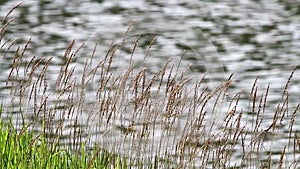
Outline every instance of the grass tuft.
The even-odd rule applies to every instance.
[[[12,118],[8,123],[1,120],[0,123],[0,168],[12,168],[10,169],[18,168],[85,168],[126,168],[126,158],[122,158],[118,155],[111,154],[106,151],[96,148],[91,152],[86,151],[85,145],[81,143],[81,148],[79,152],[72,152],[66,149],[61,148],[59,144],[53,144],[50,146],[46,139],[43,135],[39,134],[35,134],[29,131],[26,127],[21,129],[21,131],[17,131],[12,123]],[[3,109],[0,109],[1,114]]]

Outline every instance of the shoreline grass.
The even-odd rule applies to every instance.
[[[270,85],[263,92],[258,85],[258,79],[255,79],[250,93],[248,107],[239,108],[241,93],[230,93],[230,88],[232,81],[232,75],[226,80],[213,88],[208,87],[206,83],[207,79],[205,75],[201,78],[192,81],[185,69],[179,71],[180,64],[176,65],[170,59],[153,73],[149,73],[147,69],[136,66],[134,62],[134,56],[140,36],[132,42],[132,50],[129,56],[131,61],[118,72],[116,60],[116,56],[123,44],[111,44],[107,51],[105,56],[98,56],[96,51],[97,45],[86,60],[79,75],[75,63],[79,53],[83,46],[76,48],[74,39],[67,46],[63,56],[57,56],[61,60],[53,62],[54,57],[46,57],[28,56],[26,51],[30,45],[30,39],[22,46],[15,45],[5,34],[11,20],[8,15],[21,4],[17,4],[2,20],[0,39],[1,45],[0,49],[4,59],[8,60],[10,68],[5,82],[1,82],[1,90],[8,97],[3,97],[3,111],[0,123],[2,150],[1,158],[3,167],[66,168],[243,168],[299,168],[300,144],[298,130],[295,126],[296,118],[299,108],[299,104],[294,108],[289,107],[289,85],[296,70],[292,70],[283,89],[282,96],[278,104],[267,107]],[[156,36],[149,45],[145,53],[149,57],[151,53],[151,47],[155,44]],[[282,141],[278,145],[274,146],[278,141]],[[272,117],[267,119],[267,114]],[[127,31],[124,36],[129,35]]]
[[[8,122],[4,122],[0,119],[0,168],[7,168],[11,169],[18,168],[83,168],[126,168],[126,158],[122,158],[118,155],[116,155],[109,153],[104,150],[100,150],[96,148],[91,152],[87,152],[85,147],[82,143],[80,151],[78,152],[72,152],[68,150],[61,148],[59,144],[55,144],[49,145],[44,136],[40,134],[35,134],[29,131],[26,126],[19,131],[16,130],[11,120]],[[0,118],[2,113],[2,107],[0,110]]]

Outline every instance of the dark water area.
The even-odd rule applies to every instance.
[[[294,67],[299,68],[300,62],[300,2],[275,0],[258,1],[254,0],[232,1],[223,0],[219,1],[169,1],[157,0],[145,1],[131,0],[125,1],[111,0],[107,1],[103,0],[58,0],[54,1],[32,0],[27,0],[11,14],[15,20],[8,26],[6,40],[10,38],[22,46],[31,38],[30,44],[26,52],[27,56],[46,57],[53,57],[53,62],[58,64],[51,67],[48,78],[55,77],[59,69],[59,64],[62,60],[67,44],[75,38],[77,47],[84,43],[84,49],[80,50],[76,62],[78,69],[78,77],[86,60],[97,42],[97,52],[99,57],[104,56],[111,43],[123,44],[121,50],[116,67],[122,71],[122,65],[128,65],[132,48],[136,39],[141,36],[140,40],[134,55],[135,62],[142,68],[146,67],[150,74],[162,67],[171,57],[177,64],[183,55],[182,67],[189,66],[189,75],[195,79],[201,78],[203,74],[207,73],[208,79],[207,84],[211,89],[229,77],[233,72],[233,82],[230,89],[232,93],[240,91],[242,92],[239,108],[247,112],[249,108],[248,97],[255,79],[258,77],[259,91],[265,91],[270,83],[268,102],[269,110],[276,109],[277,104],[281,99],[284,87]],[[289,107],[292,111],[300,101],[300,73],[297,68],[289,85]],[[7,98],[5,94],[6,89],[5,83],[11,64],[12,57],[0,55],[0,99],[3,103]],[[19,0],[0,1],[0,16],[3,17]],[[154,38],[158,38],[145,59],[145,54],[149,45]],[[273,119],[273,111],[266,112],[266,118]],[[127,28],[131,28],[125,39],[125,46],[123,41]],[[300,129],[300,121],[296,120],[295,127]],[[286,142],[286,138],[282,138],[277,142]],[[55,83],[49,85],[54,87]],[[300,118],[298,113],[296,119]]]

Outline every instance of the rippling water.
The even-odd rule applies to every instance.
[[[10,26],[7,33],[18,39],[16,43],[23,44],[31,37],[31,43],[27,51],[27,55],[36,55],[40,57],[54,56],[54,63],[59,63],[62,59],[66,45],[75,38],[78,46],[84,42],[87,49],[81,50],[77,62],[80,67],[90,55],[95,43],[97,43],[99,56],[104,55],[111,42],[122,43],[124,35],[130,24],[134,21],[134,25],[126,38],[128,44],[122,46],[122,52],[129,54],[136,38],[141,35],[141,39],[135,53],[135,60],[142,67],[147,67],[152,73],[159,69],[168,59],[172,58],[177,62],[184,52],[183,65],[190,65],[190,74],[195,78],[200,78],[205,71],[209,76],[209,85],[213,86],[223,81],[232,73],[234,73],[232,91],[243,91],[242,101],[248,96],[255,78],[259,78],[258,82],[263,89],[270,83],[270,90],[269,101],[273,107],[281,98],[282,91],[292,69],[300,64],[300,3],[293,1],[279,1],[274,0],[258,1],[253,0],[237,1],[220,1],[216,2],[206,1],[165,1],[161,0],[143,1],[134,0],[122,1],[100,1],[80,0],[76,1],[64,0],[49,1],[27,0],[23,5],[15,10],[12,15],[16,18]],[[291,95],[289,99],[291,109],[299,103],[300,93],[299,83],[300,79],[299,70],[296,70],[288,91]],[[5,80],[9,67],[9,58],[4,59],[1,55],[0,81]],[[0,5],[0,16],[4,16],[17,1],[13,0]],[[157,40],[148,57],[144,60],[144,54],[147,46],[156,36]],[[130,62],[130,57],[120,57],[118,61],[120,69],[126,64]],[[54,76],[58,67],[53,66],[51,72]],[[240,108],[247,110],[247,101]],[[300,128],[300,123],[296,121],[295,126]],[[273,114],[270,111],[268,117],[273,118]]]

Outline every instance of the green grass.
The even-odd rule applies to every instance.
[[[47,139],[41,134],[35,134],[29,131],[25,126],[19,131],[16,130],[13,124],[12,119],[8,122],[0,121],[0,168],[11,169],[24,169],[41,168],[48,169],[59,168],[63,169],[78,168],[126,168],[126,158],[122,158],[118,155],[116,155],[109,153],[104,150],[99,151],[96,147],[93,152],[87,152],[84,144],[81,145],[79,152],[72,152],[69,150],[61,148],[58,144],[52,144],[47,143]],[[0,112],[2,115],[2,109],[1,107]]]

